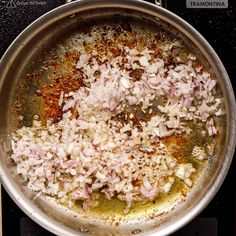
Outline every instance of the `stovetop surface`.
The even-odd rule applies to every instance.
[[[186,9],[186,0],[165,0],[165,7],[183,18],[199,31],[208,41],[216,51],[223,63],[229,75],[235,92],[236,86],[236,0],[229,0],[229,7],[226,9]],[[222,186],[214,198],[201,214],[189,224],[173,235],[188,236],[196,235],[203,236],[230,236],[236,235],[236,190],[235,186],[236,174],[236,159],[234,158],[228,174]],[[43,14],[60,5],[64,4],[64,0],[48,0],[26,1],[27,3],[39,2],[43,3],[39,5],[31,4],[25,5],[15,4],[23,2],[22,0],[0,0],[0,57],[17,35],[29,24]],[[43,229],[26,216],[15,204],[3,188],[2,194],[3,216],[3,236],[50,236],[52,234]],[[9,3],[14,7],[6,7]]]

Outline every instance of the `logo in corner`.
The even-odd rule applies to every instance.
[[[16,8],[17,6],[15,2],[15,0],[8,0],[7,5],[6,3],[6,8]]]
[[[0,9],[7,8],[8,9],[12,9],[17,7],[17,5],[15,1],[16,0],[1,0],[0,3]]]
[[[228,8],[228,0],[186,0],[186,7],[189,8],[213,8],[211,9],[218,8]]]

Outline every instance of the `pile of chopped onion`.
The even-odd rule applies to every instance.
[[[194,184],[190,176],[197,170],[189,163],[182,164],[169,153],[161,139],[172,135],[190,133],[191,129],[186,125],[186,121],[204,122],[208,136],[216,135],[217,131],[212,117],[221,115],[220,99],[215,98],[215,89],[216,81],[200,67],[194,68],[190,59],[187,64],[167,65],[161,57],[154,56],[154,51],[146,49],[140,51],[136,48],[118,46],[124,53],[110,59],[104,55],[98,60],[98,52],[82,53],[75,67],[84,73],[84,86],[67,94],[61,93],[58,103],[63,112],[63,118],[57,123],[48,122],[44,127],[39,120],[35,119],[31,127],[22,127],[13,134],[12,141],[12,158],[16,164],[18,173],[28,182],[28,188],[33,191],[42,193],[57,197],[61,203],[68,203],[71,208],[77,200],[83,201],[84,211],[90,206],[96,206],[98,195],[103,194],[108,200],[114,197],[127,202],[126,213],[130,208],[133,201],[143,201],[155,199],[159,193],[169,193],[176,178],[183,180],[186,185],[190,187]],[[131,107],[140,107],[143,114],[150,114],[150,120],[139,120],[137,125],[135,112],[127,113],[127,109]],[[199,162],[207,159],[206,152],[197,146],[192,153]],[[125,112],[127,119],[121,121],[117,117]],[[74,116],[72,110],[77,112],[77,116]],[[159,98],[161,102],[156,105]],[[121,59],[126,58],[126,63]]]

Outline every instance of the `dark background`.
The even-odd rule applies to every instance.
[[[235,92],[236,86],[236,0],[229,0],[229,7],[226,9],[186,9],[186,0],[164,0],[165,7],[184,19],[199,31],[213,47],[221,59],[227,71],[233,85]],[[236,187],[235,183],[236,175],[236,160],[234,159],[228,174],[221,188],[214,198],[204,211],[193,221],[181,230],[174,234],[182,236],[186,235],[191,236],[195,235],[204,236],[232,236],[236,235]],[[33,21],[43,14],[60,5],[64,4],[64,0],[38,0],[42,5],[13,6],[18,1],[16,0],[0,0],[0,58],[7,48],[20,32]],[[52,235],[40,227],[28,218],[14,203],[3,188],[2,194],[3,202],[3,236],[47,236]],[[22,0],[18,0],[20,2],[25,2]]]

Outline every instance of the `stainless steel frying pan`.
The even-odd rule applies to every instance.
[[[234,94],[227,74],[220,60],[214,51],[204,38],[193,28],[179,17],[162,8],[146,2],[134,0],[111,1],[107,0],[83,0],[66,4],[42,16],[23,31],[10,46],[2,58],[0,65],[0,164],[0,177],[2,183],[12,198],[23,211],[39,224],[55,234],[64,236],[81,235],[131,235],[135,234],[146,235],[168,235],[189,222],[209,203],[221,185],[228,171],[233,155],[236,138],[236,117],[235,112],[236,108]],[[219,147],[196,185],[183,203],[179,204],[177,198],[171,199],[166,203],[155,205],[151,209],[144,208],[135,213],[126,216],[116,214],[116,202],[103,211],[109,211],[111,217],[107,218],[102,217],[102,210],[97,214],[85,214],[79,210],[70,210],[55,203],[52,199],[30,193],[21,179],[16,173],[15,168],[9,158],[11,149],[9,136],[15,125],[16,115],[11,109],[20,95],[23,101],[23,111],[27,117],[25,125],[32,120],[32,115],[37,108],[32,99],[32,95],[40,84],[34,83],[34,88],[30,83],[23,93],[19,93],[21,83],[25,81],[27,74],[31,73],[41,66],[47,58],[47,52],[57,44],[61,39],[68,37],[87,21],[92,21],[97,24],[102,20],[108,22],[113,20],[116,15],[132,18],[144,28],[151,24],[154,29],[160,26],[175,37],[182,39],[189,48],[194,52],[209,71],[214,74],[220,86],[223,97],[226,114],[221,121],[220,131],[221,135],[218,141]],[[162,210],[162,214],[155,214],[156,210]],[[150,209],[154,212],[150,218]]]

